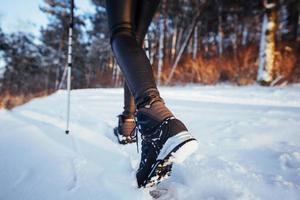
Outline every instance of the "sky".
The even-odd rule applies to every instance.
[[[39,35],[39,31],[41,26],[46,26],[47,22],[47,17],[44,13],[40,11],[39,7],[43,5],[43,0],[23,0],[25,1],[17,0],[1,0],[0,13],[0,26],[5,33],[10,33],[18,31],[23,31],[32,33],[37,36]],[[78,9],[75,14],[80,14],[84,12],[93,12],[94,8],[90,1],[91,0],[75,0],[75,4]]]
[[[25,32],[31,33],[38,37],[40,32],[40,26],[46,26],[48,22],[47,17],[42,11],[40,11],[39,7],[44,5],[43,0],[1,0],[0,13],[0,26],[5,33],[11,33],[20,31]],[[86,13],[93,13],[95,8],[94,7],[89,0],[75,0],[75,5],[78,9],[76,10],[75,15]],[[2,76],[4,68],[5,63],[0,53],[0,77]]]

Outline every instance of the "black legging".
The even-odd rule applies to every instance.
[[[158,5],[160,0],[106,0],[106,6],[111,34],[111,46],[118,63],[125,77],[124,90],[124,110],[123,114],[127,115],[131,115],[135,112],[135,108],[134,99],[137,104],[141,103],[150,95],[159,95],[154,79],[151,65],[142,47],[143,41]]]

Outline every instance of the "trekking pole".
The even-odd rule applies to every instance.
[[[69,27],[68,48],[68,61],[67,80],[67,114],[66,125],[66,129],[65,133],[68,134],[69,134],[69,130],[70,112],[70,103],[71,85],[71,77],[72,59],[72,49],[73,31],[74,13],[74,0],[70,0],[70,15],[71,13]]]

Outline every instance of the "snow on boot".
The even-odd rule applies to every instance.
[[[118,116],[118,126],[114,128],[114,133],[118,140],[120,144],[127,144],[136,142],[136,132],[135,134],[136,125],[135,120],[133,116],[126,116],[121,114],[121,115]]]
[[[151,107],[155,107],[162,112],[164,106],[168,113],[169,110],[164,105],[163,101],[157,101],[144,106],[142,109],[139,109],[136,115],[136,119],[139,131],[141,134],[141,152],[141,161],[136,175],[137,181],[139,187],[152,187],[168,177],[171,172],[173,162],[180,163],[184,161],[189,155],[196,151],[198,144],[196,140],[188,131],[184,124],[180,120],[176,119],[173,115],[169,116],[162,120],[157,117],[159,115],[154,115],[155,111],[146,112],[148,111],[145,109],[151,109]]]

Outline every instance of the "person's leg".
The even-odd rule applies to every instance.
[[[143,46],[143,42],[153,17],[156,11],[159,4],[160,0],[141,0],[137,2],[137,11],[135,17],[135,23],[136,31],[135,29],[137,43],[138,42],[141,46]],[[124,108],[123,115],[126,116],[130,117],[134,116],[134,115],[136,109],[134,101],[134,98],[129,89],[127,85],[126,81],[124,81]]]
[[[131,93],[125,80],[124,81],[124,109],[122,113],[118,117],[118,126],[114,129],[114,133],[118,139],[121,144],[125,144],[135,142],[136,139],[134,133],[135,124],[134,117],[135,112],[136,108],[133,95]],[[135,33],[136,39],[139,45],[143,46],[143,42],[149,26],[159,4],[160,0],[137,0],[135,19],[134,23],[135,25]]]
[[[138,42],[138,43],[142,45],[146,34],[156,11],[160,2],[160,0],[139,0],[137,6],[137,11],[135,17],[136,31],[135,29],[136,34],[136,38]]]
[[[133,95],[131,93],[125,80],[124,81],[124,109],[122,115],[127,118],[134,118],[135,111],[136,109]]]
[[[149,93],[159,95],[154,79],[152,70],[151,65],[142,47],[137,43],[135,33],[135,19],[137,0],[107,0],[107,10],[111,33],[111,43],[112,49],[120,67],[124,75],[129,88],[135,99],[136,104],[138,105],[142,103],[144,99]]]
[[[168,174],[172,165],[173,161],[172,157],[179,152],[180,157],[175,160],[183,160],[196,149],[197,143],[191,143],[196,140],[190,135],[182,122],[174,117],[170,111],[165,105],[159,94],[154,78],[152,68],[150,62],[140,44],[136,41],[134,17],[136,16],[137,0],[107,0],[107,10],[111,34],[111,44],[113,52],[124,75],[129,88],[134,97],[137,110],[136,117],[139,130],[142,136],[142,156],[140,165],[136,175],[139,187],[157,183]],[[187,148],[187,142],[189,147]]]
[[[126,33],[127,36],[133,34],[134,19],[134,15],[136,8],[136,0],[107,0],[106,3],[106,11],[107,9],[109,27],[111,34],[111,47],[112,45],[114,36],[120,33]],[[125,144],[135,142],[135,137],[131,137],[132,133],[134,130],[136,125],[133,119],[133,115],[129,117],[131,111],[129,111],[118,116],[118,126],[114,130],[114,134],[117,136],[118,140],[121,144]],[[125,101],[126,109],[131,105],[126,102]],[[123,72],[124,67],[120,66]],[[125,99],[129,99],[126,96]],[[118,57],[117,60],[119,63]]]

